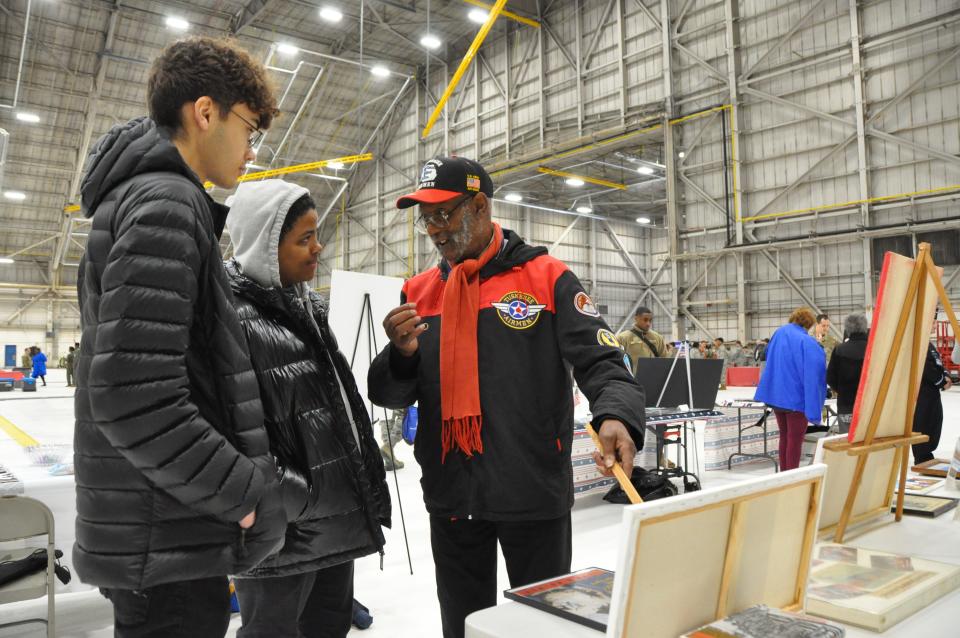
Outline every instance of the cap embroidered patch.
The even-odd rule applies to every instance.
[[[466,181],[466,187],[468,190],[477,191],[479,192],[481,185],[480,178],[475,175],[469,175],[468,173]]]
[[[542,310],[546,308],[546,304],[539,304],[533,296],[519,291],[505,293],[499,302],[492,302],[491,305],[496,309],[501,320],[506,325],[514,329],[526,329],[535,324]]]
[[[589,296],[585,292],[581,291],[574,296],[574,305],[576,310],[581,314],[592,317],[599,317],[600,315]]]

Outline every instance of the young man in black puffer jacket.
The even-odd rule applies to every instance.
[[[262,66],[229,42],[193,37],[170,45],[153,64],[147,89],[151,115],[113,128],[91,150],[82,187],[82,208],[93,221],[77,282],[82,319],[82,346],[77,363],[75,450],[77,510],[74,564],[82,581],[99,587],[114,605],[116,636],[224,636],[230,618],[227,574],[249,570],[282,544],[285,525],[274,461],[270,455],[256,380],[221,259],[218,240],[228,211],[204,192],[204,181],[231,189],[253,155],[251,148],[278,111]]]
[[[390,525],[390,501],[383,464],[367,411],[347,362],[329,328],[326,307],[308,285],[314,278],[321,246],[317,237],[318,214],[307,189],[278,179],[242,184],[230,200],[231,212],[226,224],[234,247],[234,259],[226,264],[259,386],[271,449],[281,469],[281,490],[290,520],[283,549],[235,581],[243,623],[239,638],[345,637],[350,628],[353,608],[353,559],[383,550],[384,540],[380,525]]]

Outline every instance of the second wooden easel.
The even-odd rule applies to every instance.
[[[851,515],[859,492],[869,453],[895,448],[899,450],[899,486],[897,490],[896,521],[902,520],[906,473],[911,445],[927,441],[929,436],[911,431],[923,365],[926,355],[929,327],[924,320],[923,309],[928,278],[937,289],[937,295],[951,323],[955,335],[960,339],[960,328],[942,283],[941,277],[931,258],[929,243],[920,243],[903,308],[912,311],[914,318],[912,334],[907,334],[906,321],[901,323],[895,334],[889,355],[886,361],[876,401],[872,410],[864,439],[858,442],[841,441],[824,444],[829,449],[859,457],[835,533],[835,542],[841,543],[851,519]],[[901,347],[906,340],[910,351],[910,372],[906,396],[907,406],[902,435],[875,437],[878,425],[893,377]]]

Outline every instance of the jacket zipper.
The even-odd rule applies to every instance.
[[[240,529],[239,553],[239,557],[245,558],[247,554],[245,543],[245,539],[247,530],[243,528]]]

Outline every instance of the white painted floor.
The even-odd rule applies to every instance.
[[[396,447],[398,456],[407,466],[388,479],[394,500],[394,529],[386,530],[387,542],[384,570],[380,571],[378,557],[372,556],[356,562],[355,597],[370,608],[375,622],[367,631],[352,630],[351,636],[403,638],[419,638],[441,635],[427,520],[419,485],[420,473],[410,447],[402,443]],[[64,371],[51,369],[47,388],[40,387],[34,395],[17,392],[0,394],[0,414],[42,444],[68,451],[73,437],[73,388],[66,388]],[[55,512],[57,546],[65,550],[65,564],[70,565],[69,555],[74,536],[73,528],[75,515],[72,477],[51,478],[43,468],[34,466],[23,449],[0,430],[0,463],[15,472],[26,484],[27,495],[42,499]],[[573,512],[574,540],[573,569],[594,566],[615,568],[620,507],[603,502],[598,495],[579,500]],[[110,608],[98,593],[74,579],[70,586],[57,591],[58,636],[105,638],[112,635]],[[936,456],[949,458],[960,431],[960,388],[943,393],[945,417],[943,435]],[[706,488],[740,480],[747,474],[771,472],[770,464],[762,463],[740,468],[735,472],[706,472],[701,478]],[[46,609],[31,602],[0,606],[0,623],[29,613],[33,609]],[[753,388],[733,388],[720,392],[720,398],[752,398]],[[28,631],[0,630],[0,637],[44,635],[40,628]],[[409,570],[400,513],[401,500],[414,574]],[[499,589],[509,587],[501,557]],[[234,617],[228,635],[234,637],[240,617]],[[955,626],[960,625],[959,609]]]

